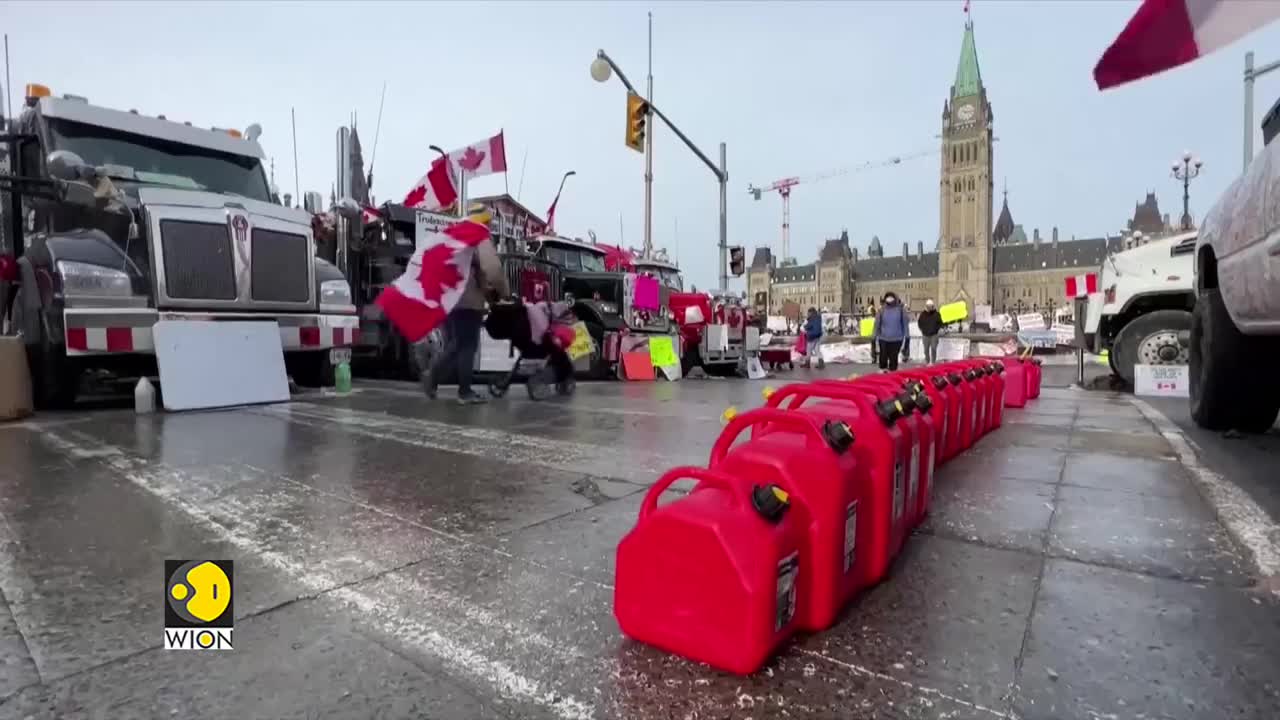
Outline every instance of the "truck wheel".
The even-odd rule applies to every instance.
[[[1180,310],[1158,310],[1139,316],[1123,327],[1117,336],[1107,358],[1113,371],[1130,385],[1134,384],[1136,364],[1161,365],[1186,365],[1189,359],[1188,349],[1182,346],[1178,339],[1179,332],[1190,329],[1192,324],[1191,313]]]
[[[334,367],[330,361],[330,354],[328,350],[315,352],[295,353],[291,357],[287,357],[287,367],[295,382],[299,385],[305,387],[331,387],[335,385]]]
[[[1240,332],[1230,317],[1218,290],[1208,290],[1199,297],[1194,308],[1190,342],[1190,408],[1192,417],[1201,428],[1218,431],[1234,429],[1246,432],[1265,432],[1275,423],[1277,412],[1280,408],[1280,393],[1275,384],[1267,381],[1258,382],[1259,374],[1272,358],[1266,353],[1269,338],[1250,338]]]

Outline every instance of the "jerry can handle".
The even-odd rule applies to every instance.
[[[796,389],[791,393],[795,399],[788,405],[786,409],[795,410],[802,406],[804,402],[811,398],[842,400],[853,402],[862,411],[873,412],[872,403],[864,391],[852,385],[853,381],[831,380],[819,380],[801,384],[790,385],[783,389],[792,388]],[[778,393],[770,397],[771,401]]]
[[[795,398],[789,408],[794,409],[807,400],[810,395],[805,391],[809,385],[805,383],[792,383],[782,387],[770,394],[766,400],[765,407],[774,408],[780,407],[783,401],[789,398]]]
[[[761,407],[736,416],[730,421],[718,438],[711,451],[709,464],[713,467],[724,459],[731,447],[743,430],[764,423],[775,424],[808,436],[823,446],[827,446],[827,441],[816,419],[806,415],[787,412],[774,407]]]
[[[658,498],[675,482],[682,479],[693,479],[712,487],[728,491],[737,501],[741,501],[741,483],[736,482],[730,477],[722,473],[710,469],[692,466],[679,466],[669,470],[660,477],[649,489],[646,493],[639,512],[639,519],[643,520],[656,509]]]

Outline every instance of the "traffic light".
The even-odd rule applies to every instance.
[[[745,272],[745,255],[744,248],[740,246],[734,246],[729,248],[731,274],[735,276],[742,276]]]
[[[636,93],[629,92],[627,96],[627,121],[625,139],[625,144],[630,148],[642,154],[645,150],[645,142],[647,127],[647,121],[650,109],[647,101]]]

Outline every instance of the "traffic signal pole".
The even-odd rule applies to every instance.
[[[720,226],[719,231],[720,269],[720,292],[727,292],[728,279],[727,226],[727,184],[728,178],[726,154],[726,145],[721,142],[721,161],[719,166],[710,159],[655,105],[648,103],[650,112],[658,117],[712,172],[718,180],[720,193]],[[606,63],[624,85],[629,92],[639,95],[634,87],[610,57],[602,49],[597,51],[597,59]],[[607,80],[607,72],[596,79],[602,81]]]

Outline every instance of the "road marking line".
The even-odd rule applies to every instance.
[[[1220,520],[1234,539],[1247,549],[1253,560],[1257,571],[1263,578],[1280,577],[1280,528],[1247,492],[1218,473],[1204,466],[1199,459],[1200,453],[1193,442],[1178,426],[1149,404],[1137,397],[1131,401],[1147,419],[1152,422],[1173,448],[1183,466],[1187,467],[1200,490],[1216,512]]]
[[[563,471],[621,480],[648,486],[671,466],[681,464],[680,460],[694,464],[703,463],[702,456],[681,457],[628,451],[624,449],[483,428],[454,425],[436,421],[304,403],[282,406],[260,406],[245,411],[280,418],[304,425],[321,428],[336,424],[349,433],[379,440],[389,440],[426,449],[439,450],[513,463],[539,466]]]
[[[793,648],[795,652],[817,658],[845,669],[854,673],[898,685],[923,695],[928,695],[977,711],[1005,720],[1015,720],[1015,715],[997,710],[950,695],[941,691],[873,670],[857,664],[839,660],[822,653],[802,648]]]
[[[445,636],[439,629],[457,625],[456,618],[438,615],[428,603],[416,605],[411,612],[395,603],[385,603],[366,592],[354,589],[322,570],[307,567],[284,554],[273,550],[242,530],[229,528],[213,519],[210,507],[193,504],[183,497],[181,489],[166,481],[188,473],[124,453],[120,448],[90,440],[96,448],[51,430],[40,436],[56,448],[86,458],[99,458],[101,462],[141,489],[171,505],[219,539],[280,572],[286,578],[309,591],[310,598],[328,594],[349,603],[366,616],[365,621],[382,632],[458,668],[515,701],[540,705],[564,720],[586,720],[595,716],[595,707],[523,675],[502,660],[491,658],[461,641]],[[455,605],[450,610],[461,611],[480,627],[500,627],[513,633],[515,644],[525,643],[542,646],[538,652],[569,647],[499,620],[482,608],[406,578],[414,587],[415,596]],[[238,502],[218,509],[232,520],[235,528],[256,528],[263,514]],[[411,615],[437,615],[435,623],[426,624],[407,618]],[[501,642],[503,652],[509,656],[511,647]]]

